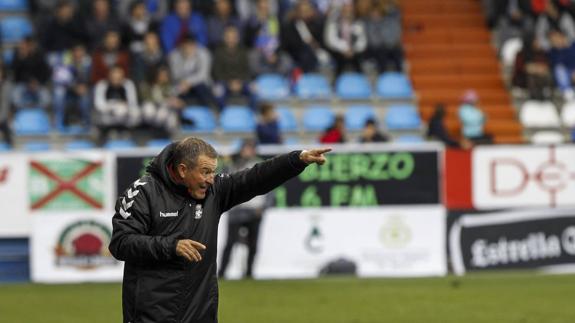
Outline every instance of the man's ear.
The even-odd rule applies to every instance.
[[[185,163],[181,163],[177,165],[177,172],[180,178],[181,179],[185,178],[185,175],[188,169],[187,165],[183,164]]]

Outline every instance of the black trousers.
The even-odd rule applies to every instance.
[[[253,266],[257,250],[259,231],[261,220],[255,213],[251,220],[239,222],[240,221],[228,221],[227,241],[223,253],[221,265],[219,269],[218,276],[223,278],[228,265],[232,250],[234,245],[240,241],[240,230],[244,227],[247,231],[246,242],[248,249],[248,255],[246,272],[244,273],[244,277],[252,277],[253,271]]]
[[[8,122],[0,122],[0,133],[2,133],[4,141],[8,144],[8,145],[13,146],[13,142],[12,133]]]

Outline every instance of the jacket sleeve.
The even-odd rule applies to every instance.
[[[148,234],[151,224],[151,217],[149,205],[149,198],[142,187],[144,182],[138,179],[123,195],[118,198],[115,209],[116,212],[112,219],[113,229],[112,237],[109,248],[110,252],[116,259],[126,261],[165,261],[170,260],[176,257],[176,245],[177,241],[176,237],[170,236],[156,236]]]
[[[269,192],[286,181],[300,174],[305,168],[308,165],[299,159],[299,155],[302,151],[294,151],[287,154],[280,155],[257,164],[251,168],[230,174],[220,174],[216,179],[215,187],[216,193],[219,197],[223,213],[236,205],[245,202],[258,195],[261,195]]]

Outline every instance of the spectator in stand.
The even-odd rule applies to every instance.
[[[325,144],[334,143],[345,143],[346,141],[345,119],[344,119],[343,115],[337,115],[332,125],[327,129],[323,133],[320,138],[320,142]]]
[[[138,0],[132,1],[126,0],[117,1],[119,17],[124,17],[129,16],[132,6],[134,2],[145,2],[146,10],[154,21],[159,21],[167,15],[169,3],[171,1],[161,0]]]
[[[51,73],[50,68],[46,61],[44,53],[40,50],[35,39],[31,37],[25,37],[18,45],[11,65],[14,84],[12,95],[12,102],[16,108],[24,108],[35,107],[47,109],[50,103],[50,95],[47,86]]]
[[[280,25],[277,17],[270,9],[270,4],[268,0],[257,0],[256,9],[244,25],[244,31],[246,46],[250,48],[254,47],[266,52],[269,53],[275,52],[279,46]]]
[[[151,76],[160,65],[167,65],[167,61],[162,51],[158,35],[152,32],[148,32],[144,37],[144,48],[142,52],[132,56],[132,65],[131,69],[132,75],[132,79],[137,85],[151,77]]]
[[[54,10],[54,12],[47,25],[40,30],[41,37],[40,39],[43,49],[49,53],[59,53],[72,48],[75,45],[80,42],[86,42],[88,37],[83,25],[76,14],[74,4],[69,0],[60,0]]]
[[[159,66],[148,82],[141,83],[140,90],[143,104],[142,109],[144,125],[150,127],[155,130],[157,137],[169,138],[179,129],[180,111],[186,105],[183,101],[175,95],[173,89],[170,77],[170,72],[168,66]]]
[[[456,148],[469,148],[470,144],[468,140],[465,139],[460,142],[451,137],[445,127],[444,121],[446,112],[445,111],[445,107],[441,102],[435,105],[435,110],[429,122],[426,135],[428,139],[432,140],[436,140],[440,141],[449,147]]]
[[[11,126],[11,104],[10,100],[12,85],[10,81],[4,74],[4,69],[0,63],[0,133],[3,139],[9,146],[13,146],[13,140]]]
[[[208,32],[208,42],[209,48],[214,49],[221,45],[223,41],[223,37],[226,26],[234,26],[239,31],[241,40],[243,39],[241,22],[237,16],[233,14],[233,9],[230,0],[215,0],[215,11],[213,15],[208,18],[207,26]]]
[[[203,16],[199,13],[197,13],[192,10],[192,6],[189,0],[176,0],[174,4],[174,12],[163,19],[160,29],[160,36],[163,48],[166,53],[169,53],[180,44],[183,40],[192,36],[203,46],[208,46],[207,31],[207,27]]]
[[[125,77],[125,73],[122,67],[118,66],[114,66],[109,69],[108,78],[100,81],[96,84],[94,92],[94,104],[97,114],[97,124],[99,132],[98,144],[101,145],[105,143],[112,131],[121,132],[125,132],[136,125],[140,119],[140,112],[138,106],[138,102],[136,88],[133,82]]]
[[[255,97],[252,92],[250,81],[251,77],[248,62],[248,51],[240,44],[240,38],[238,29],[234,26],[229,25],[224,31],[224,43],[215,50],[214,57],[214,61],[212,73],[215,83],[215,92],[220,110],[225,107],[230,96],[236,96],[240,95],[248,98],[249,105],[254,111],[255,107]]]
[[[537,100],[549,100],[552,94],[553,80],[550,67],[550,62],[547,53],[542,50],[536,38],[530,33],[526,33],[523,38],[523,47],[517,54],[515,60],[512,79],[513,86],[527,90],[530,98]]]
[[[241,21],[245,22],[249,20],[252,16],[252,14],[258,10],[257,8],[259,4],[259,0],[235,0],[235,7],[239,17]],[[278,3],[279,0],[266,0],[268,8],[270,14],[277,17],[279,8]]]
[[[92,9],[90,15],[86,17],[86,29],[90,42],[89,50],[93,50],[101,47],[106,35],[108,31],[119,31],[121,27],[120,23],[113,11],[111,10],[109,0],[94,0],[92,3]]]
[[[129,53],[121,48],[121,42],[119,33],[113,29],[105,33],[103,46],[94,52],[92,56],[93,65],[92,74],[92,83],[94,84],[105,78],[109,75],[109,69],[113,66],[120,66],[124,71],[125,75],[128,75],[131,61]]]
[[[145,38],[148,33],[158,31],[158,24],[147,10],[146,3],[142,0],[138,0],[131,3],[130,8],[129,15],[124,23],[122,27],[122,33],[123,47],[128,49],[132,55],[137,55],[143,52],[145,48]]]
[[[305,73],[316,72],[321,65],[327,65],[330,59],[328,54],[323,45],[323,39],[324,19],[315,9],[309,0],[301,0],[296,3],[292,17],[288,18],[286,25],[282,28],[282,46],[288,52],[299,68]]]
[[[482,111],[478,106],[478,102],[479,98],[477,94],[474,90],[467,90],[462,97],[462,103],[459,108],[458,112],[460,121],[462,125],[462,132],[464,138],[474,143],[487,143],[491,142],[490,136],[484,132],[484,127],[486,119]]]
[[[389,65],[393,71],[403,71],[403,50],[401,40],[401,35],[402,29],[400,12],[396,0],[384,0],[375,4],[367,18],[364,19],[367,37],[367,56],[375,61],[380,73],[387,71]]]
[[[271,103],[266,102],[260,104],[259,108],[260,112],[260,115],[256,129],[257,138],[259,144],[280,144],[283,142],[282,137],[280,131],[278,118],[275,112],[274,107]]]
[[[361,59],[367,47],[367,36],[363,23],[355,19],[353,6],[351,2],[345,2],[339,9],[333,10],[328,17],[325,30],[325,42],[327,47],[331,50],[336,66],[336,75],[338,76],[345,70],[346,66],[351,65],[352,69],[357,72],[361,72]]]
[[[168,60],[171,72],[173,78],[177,89],[177,95],[188,104],[191,100],[196,99],[201,104],[207,106],[212,106],[216,102],[210,87],[211,83],[210,72],[211,72],[212,58],[210,52],[204,47],[196,42],[196,39],[192,36],[188,36],[179,44],[178,49],[170,53]]]
[[[376,120],[371,118],[366,121],[359,140],[361,144],[362,143],[378,143],[385,142],[389,141],[389,137],[385,134],[379,131]]]
[[[549,56],[554,74],[555,80],[559,88],[563,94],[565,100],[571,100],[575,99],[575,92],[573,87],[575,75],[575,42],[571,41],[564,33],[558,30],[551,30],[550,37],[552,47],[549,53]]]
[[[249,63],[251,75],[256,78],[259,75],[269,73],[278,74],[289,77],[293,69],[293,63],[290,57],[284,52],[278,48],[275,52],[269,53],[258,48],[253,48],[249,55]]]
[[[73,49],[65,53],[61,63],[56,65],[53,70],[53,106],[55,114],[56,123],[56,127],[61,130],[75,123],[74,121],[79,121],[80,125],[86,128],[90,125],[91,105],[91,90],[90,85],[92,61],[83,44],[77,44]]]
[[[531,11],[531,0],[498,0],[493,2],[493,11],[489,23],[493,26],[497,27],[497,44],[499,48],[509,39],[516,37],[520,37],[524,32],[531,32],[534,27],[534,17]]]
[[[544,50],[549,50],[551,46],[549,37],[548,36],[551,30],[555,29],[561,31],[567,37],[569,42],[575,41],[575,23],[572,17],[566,11],[560,11],[553,1],[550,0],[546,2],[545,13],[538,17],[535,28],[536,35],[539,42]]]

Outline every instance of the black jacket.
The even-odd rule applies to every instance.
[[[148,174],[137,180],[118,198],[113,219],[113,235],[109,248],[114,257],[125,262],[123,286],[123,308],[124,322],[140,323],[163,322],[209,323],[217,322],[218,295],[216,262],[218,225],[221,214],[236,205],[246,201],[257,195],[265,194],[302,171],[307,165],[300,160],[298,150],[260,163],[249,169],[235,173],[217,175],[204,200],[196,200],[189,196],[185,187],[175,184],[169,176],[167,168],[170,164],[174,143],[164,149],[147,168]],[[200,242],[207,247],[205,251],[201,251],[203,259],[198,263],[191,263],[176,255],[176,242],[181,239],[190,239]]]

